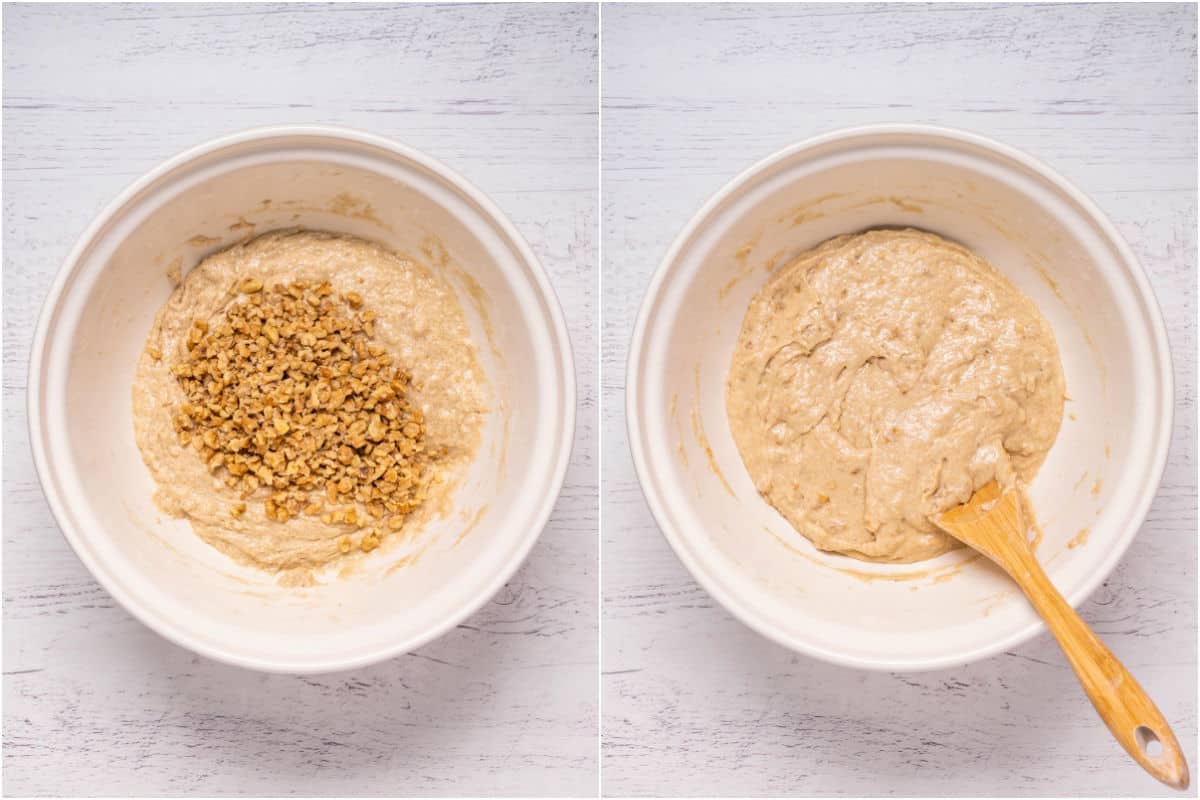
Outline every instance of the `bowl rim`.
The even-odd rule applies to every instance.
[[[126,611],[165,639],[215,661],[264,672],[292,674],[314,674],[336,672],[370,665],[415,650],[456,627],[483,607],[520,568],[547,525],[561,491],[573,451],[576,426],[577,383],[572,342],[559,299],[540,260],[512,222],[486,194],[455,171],[421,151],[377,134],[342,126],[289,124],[252,127],[214,137],[169,157],[127,185],[92,220],[76,240],[57,271],[39,313],[29,355],[26,400],[26,415],[30,446],[39,483],[59,530],[87,570]],[[473,592],[470,600],[425,631],[358,656],[298,662],[245,656],[234,649],[211,646],[145,611],[105,567],[90,555],[82,540],[86,538],[63,520],[70,520],[42,434],[42,385],[50,323],[60,306],[64,290],[79,267],[79,260],[97,235],[137,195],[173,171],[214,152],[236,145],[275,139],[282,143],[306,137],[320,137],[377,148],[426,170],[453,187],[476,205],[514,248],[518,257],[529,269],[533,289],[546,306],[548,326],[559,354],[556,366],[563,379],[556,388],[563,427],[549,484],[532,495],[530,524],[521,531],[508,558],[492,574],[488,582]]]
[[[1076,204],[1116,250],[1146,308],[1152,346],[1161,356],[1156,366],[1162,391],[1160,434],[1154,442],[1147,479],[1132,506],[1134,523],[1111,546],[1103,563],[1065,598],[1073,608],[1080,604],[1108,578],[1143,525],[1164,475],[1174,420],[1175,395],[1172,356],[1161,309],[1144,268],[1110,219],[1088,196],[1044,162],[1013,147],[977,133],[941,125],[884,123],[844,127],[807,138],[759,159],[727,182],[699,208],[675,237],[651,277],[636,318],[626,364],[626,433],[639,484],[658,528],[693,578],[731,614],[764,637],[793,651],[837,665],[876,671],[920,672],[964,665],[1017,647],[1047,629],[1039,618],[990,643],[965,652],[938,657],[905,660],[853,656],[791,637],[759,615],[755,607],[726,589],[684,546],[689,536],[673,528],[648,458],[638,408],[643,398],[641,374],[646,334],[653,311],[679,255],[722,203],[745,185],[778,164],[814,148],[840,140],[902,135],[927,138],[922,146],[953,143],[971,145],[1018,163],[1055,187]]]

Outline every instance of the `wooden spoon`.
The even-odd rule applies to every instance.
[[[994,480],[976,492],[969,502],[946,512],[934,520],[940,528],[995,562],[1018,584],[1057,640],[1090,700],[1118,742],[1144,769],[1164,784],[1182,790],[1189,786],[1189,771],[1183,752],[1166,720],[1139,684],[1055,589],[1029,548],[1019,495],[1016,491],[1003,492]]]

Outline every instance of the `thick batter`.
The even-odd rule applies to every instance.
[[[758,491],[816,547],[870,561],[913,562],[934,557],[958,545],[929,521],[931,517],[967,500],[974,491],[995,478],[1006,488],[1031,482],[1057,435],[1063,414],[1064,380],[1053,332],[1034,304],[988,263],[965,248],[932,234],[913,230],[876,230],[830,239],[778,271],[752,301],[743,323],[727,381],[727,412],[735,441]]]
[[[486,409],[486,380],[478,362],[462,309],[451,287],[437,274],[372,242],[348,236],[295,230],[270,233],[209,256],[189,272],[158,314],[137,367],[133,396],[135,435],[143,457],[159,487],[155,500],[167,513],[189,519],[200,538],[240,561],[265,570],[285,572],[288,583],[310,583],[313,570],[345,555],[348,527],[328,523],[319,516],[297,516],[282,522],[266,517],[262,501],[245,503],[244,513],[230,514],[240,495],[220,482],[193,449],[180,444],[173,421],[186,397],[171,369],[182,360],[197,321],[217,326],[232,303],[246,300],[229,289],[249,279],[266,286],[297,281],[329,282],[337,292],[354,293],[374,311],[373,342],[395,358],[412,375],[411,400],[423,413],[426,442],[443,453],[422,507],[408,517],[398,535],[409,535],[439,509],[478,445]]]

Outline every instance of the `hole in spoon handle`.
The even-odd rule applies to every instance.
[[[1164,746],[1156,733],[1149,727],[1142,725],[1135,729],[1135,739],[1144,754],[1148,757],[1152,759],[1159,757],[1165,752]]]
[[[1145,769],[1162,782],[1176,789],[1182,790],[1188,788],[1190,781],[1190,776],[1186,761],[1177,741],[1169,727],[1162,727],[1163,723],[1152,722],[1148,724],[1139,724],[1133,731],[1133,739],[1137,752],[1135,756]]]

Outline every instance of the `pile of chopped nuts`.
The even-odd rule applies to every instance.
[[[265,287],[259,279],[247,279],[229,289],[233,301],[220,321],[194,320],[187,338],[187,353],[171,369],[187,398],[173,419],[180,443],[193,446],[212,472],[242,499],[230,509],[235,518],[245,513],[247,499],[262,497],[266,518],[282,522],[303,514],[349,530],[338,543],[344,553],[354,545],[349,533],[364,530],[357,543],[364,552],[376,548],[382,536],[403,526],[406,516],[424,501],[435,463],[444,453],[426,446],[424,416],[406,397],[412,378],[373,340],[376,316],[353,291],[338,297],[328,282],[313,285],[302,281]]]

